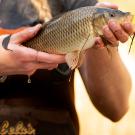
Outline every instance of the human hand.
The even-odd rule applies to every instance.
[[[38,31],[40,30],[41,26],[40,24],[34,27],[26,28],[26,29],[22,31],[12,35],[8,47],[10,50],[6,50],[2,47],[2,43],[3,39],[8,35],[4,35],[0,36],[0,75],[9,75],[20,74],[31,75],[38,69],[48,69],[50,70],[57,67],[59,63],[64,63],[65,61],[65,56],[59,55],[50,54],[34,50],[35,49],[28,48],[21,45],[21,43],[35,36]],[[13,51],[10,51],[11,50]]]
[[[128,20],[121,25],[116,22],[112,20],[109,21],[107,26],[106,24],[103,28],[103,34],[106,39],[112,44],[109,45],[114,46],[118,46],[119,42],[119,41],[123,43],[127,41],[130,34],[131,36],[134,32],[134,28],[133,24],[132,24],[130,19]],[[105,7],[109,8],[118,9],[118,6],[115,4],[114,4],[107,2],[100,2],[96,4],[96,6],[101,7]],[[97,37],[96,42],[97,46],[102,47],[104,46],[104,44],[100,37]]]

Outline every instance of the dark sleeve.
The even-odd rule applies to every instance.
[[[94,6],[97,2],[97,0],[61,0],[64,8],[65,10],[66,11],[75,9],[80,7],[89,6]]]

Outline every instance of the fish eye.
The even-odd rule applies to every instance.
[[[115,17],[115,14],[114,13],[110,13],[110,17]]]

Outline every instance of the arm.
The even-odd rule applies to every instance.
[[[106,49],[98,50],[92,49],[87,51],[84,63],[80,70],[81,75],[89,95],[96,108],[104,115],[109,118],[113,121],[117,121],[118,120],[127,112],[128,108],[128,100],[131,87],[131,82],[130,77],[125,67],[122,62],[116,49],[114,48],[110,48],[112,56],[110,57]]]
[[[40,30],[41,26],[42,25],[37,25],[37,26],[29,28],[26,29],[22,31],[12,35],[11,38],[10,42],[7,48],[13,51],[5,50],[1,45],[5,35],[1,36],[0,37],[0,76],[5,75],[12,75],[19,74],[30,75],[34,73],[37,69],[50,69],[50,70],[57,67],[58,64],[61,63],[65,62],[65,60],[64,56],[59,55],[55,55],[41,52],[39,52],[33,49],[25,47],[19,44],[31,38]]]
[[[109,47],[110,51],[109,55],[106,49],[107,48],[101,49],[89,49],[86,53],[85,59],[83,64],[81,68],[80,67],[80,72],[85,85],[89,95],[92,101],[95,106],[103,115],[107,117],[113,121],[117,121],[127,112],[128,108],[128,101],[131,88],[131,80],[128,72],[121,60],[117,50],[115,47]],[[132,33],[133,31],[131,24],[126,22],[123,27],[122,27],[114,22],[109,22],[108,26],[105,26],[105,28],[103,28],[104,34],[105,37],[111,42],[113,46],[117,45],[118,40],[122,42],[123,42],[127,41],[128,37],[128,35]],[[106,7],[106,4],[102,5]],[[111,7],[111,5],[108,6]]]

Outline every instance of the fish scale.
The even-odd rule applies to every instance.
[[[86,39],[87,39],[89,34],[91,30],[91,21],[86,21],[89,20],[90,20],[88,15],[83,17],[84,13],[87,13],[95,9],[93,8],[92,7],[90,11],[89,9],[91,8],[86,8],[86,7],[84,8],[75,10],[67,13],[63,15],[59,18],[54,20],[47,24],[44,24],[44,25],[40,34],[31,40],[25,43],[24,45],[38,50],[40,51],[44,51],[50,53],[60,54],[64,54],[69,53],[73,51],[80,51],[84,44]],[[84,27],[85,26],[87,27]],[[41,40],[38,40],[39,39]]]
[[[90,48],[94,45],[96,36],[97,37],[101,37],[103,39],[105,46],[107,46],[109,42],[107,41],[103,35],[103,34],[102,30],[103,26],[107,25],[109,20],[112,19],[116,21],[117,23],[121,24],[125,21],[132,21],[133,17],[130,12],[123,12],[119,10],[115,9],[105,8],[101,8],[93,6],[87,6],[89,7],[84,7],[73,10],[63,14],[54,18],[48,22],[43,24],[42,30],[32,39],[22,44],[25,46],[30,47],[39,51],[41,51],[54,54],[65,54],[66,56],[66,61],[68,65],[71,70],[80,66],[82,62],[84,53],[85,50]],[[2,46],[6,49],[8,49],[8,44],[10,41],[11,35],[10,35],[3,40]],[[70,70],[66,71],[63,71],[59,68],[56,70],[63,74],[68,74]],[[0,78],[0,82],[4,82],[6,80],[7,76],[2,76],[4,77]],[[32,82],[31,81],[29,77],[28,79],[28,83]],[[133,42],[134,36],[132,40]],[[131,43],[132,46],[132,42]]]
[[[113,19],[118,22],[121,23],[129,16],[131,16],[129,12],[123,12],[119,10],[106,8],[100,8],[93,6],[86,6],[88,7],[84,7],[67,12],[60,16],[56,17],[48,22],[43,24],[43,27],[40,33],[32,39],[25,43],[24,42],[24,46],[30,47],[36,49],[36,50],[45,52],[53,54],[65,54],[66,56],[66,61],[68,65],[71,69],[73,69],[81,65],[79,61],[82,61],[82,56],[85,50],[92,47],[94,45],[95,41],[95,37],[99,36],[103,37],[102,28],[105,24],[106,25],[109,19]]]
[[[112,19],[116,21],[117,23],[121,24],[125,21],[131,21],[133,17],[129,12],[123,12],[119,10],[115,9],[105,8],[101,8],[93,6],[86,6],[88,7],[84,7],[73,10],[65,13],[54,18],[48,22],[43,24],[42,30],[32,39],[22,44],[25,46],[30,47],[34,49],[52,54],[65,54],[66,56],[66,61],[68,65],[71,69],[73,69],[80,66],[83,56],[85,50],[91,48],[94,44],[97,36],[103,38],[103,41],[105,41],[105,46],[109,43],[105,38],[103,35],[102,29],[104,25],[107,25],[109,20]],[[8,45],[9,40],[8,38],[4,40],[3,39],[4,43],[2,44],[5,49]]]

